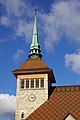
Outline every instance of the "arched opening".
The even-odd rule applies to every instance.
[[[21,115],[21,119],[24,119],[24,112],[22,112]]]

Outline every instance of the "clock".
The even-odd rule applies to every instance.
[[[32,102],[36,100],[36,96],[33,94],[31,94],[28,98],[30,102]]]

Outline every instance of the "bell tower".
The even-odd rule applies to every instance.
[[[41,52],[40,45],[38,38],[37,22],[36,18],[36,14],[35,12],[34,20],[34,24],[33,33],[32,42],[30,48],[30,53],[27,60],[23,63],[20,67],[13,71],[13,73],[17,80],[16,97],[16,107],[15,120],[22,120],[26,118],[33,112],[48,99],[52,91],[52,89],[51,84],[56,81],[55,80],[52,69],[51,69],[45,64],[41,58],[42,58],[42,55],[39,53]]]

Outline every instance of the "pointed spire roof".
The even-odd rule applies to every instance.
[[[52,78],[51,79],[50,81],[53,81],[54,77],[52,69],[49,68],[44,62],[41,58],[42,58],[42,55],[40,54],[41,50],[40,51],[40,46],[38,38],[37,22],[36,19],[36,10],[35,12],[34,21],[34,25],[33,34],[32,43],[30,47],[30,53],[27,60],[21,65],[16,70],[12,71],[15,77],[17,77],[17,75],[21,75],[34,74],[42,74],[46,73],[50,75],[48,76]]]
[[[35,57],[40,56],[38,57],[42,58],[42,55],[39,53],[41,52],[40,45],[38,38],[38,34],[37,23],[37,17],[36,19],[37,14],[37,10],[35,9],[34,23],[33,31],[32,42],[30,48],[30,52],[29,57]]]

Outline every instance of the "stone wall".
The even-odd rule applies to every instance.
[[[17,83],[16,98],[16,113],[15,117],[16,116],[15,120],[21,120],[21,113],[24,112],[24,117],[26,118],[34,111],[42,104],[48,99],[48,74],[36,74],[32,75],[18,75],[17,78]],[[23,89],[20,88],[20,79],[24,79],[24,80],[28,78],[44,78],[44,88],[39,88],[35,89],[37,88],[26,89],[26,87]],[[35,100],[33,102],[29,100],[29,96],[31,95],[35,95]]]

